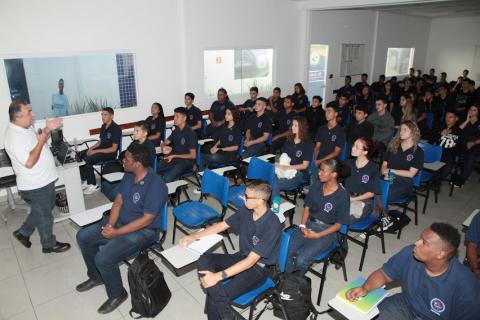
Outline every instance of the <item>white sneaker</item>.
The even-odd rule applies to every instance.
[[[83,181],[81,185],[83,191],[84,190],[88,187],[88,184],[86,180],[84,181]]]
[[[201,188],[198,188],[198,187],[194,189],[193,192],[195,194],[201,194]]]
[[[86,189],[83,192],[84,195],[89,195],[94,193],[99,190],[99,189],[98,185],[88,185]]]

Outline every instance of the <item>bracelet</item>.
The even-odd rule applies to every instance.
[[[305,224],[301,224],[300,223],[299,228],[306,228],[306,225]]]
[[[228,276],[226,272],[224,271],[226,270],[222,270],[221,273],[222,280],[228,278]]]

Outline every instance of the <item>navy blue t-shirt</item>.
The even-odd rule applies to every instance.
[[[473,124],[469,121],[463,130],[463,133],[465,138],[465,142],[471,142],[476,140],[480,138],[480,121],[478,120]]]
[[[344,130],[341,126],[337,124],[337,125],[329,130],[328,125],[321,126],[317,132],[315,139],[315,142],[320,142],[320,150],[316,160],[323,158],[329,154],[335,151],[335,147],[340,147],[338,148],[343,149],[345,145],[345,139],[346,141]]]
[[[310,103],[307,95],[298,95],[294,94],[293,96],[295,100],[294,110],[298,111],[299,110],[304,108],[308,108],[310,105]]]
[[[98,148],[99,149],[103,149],[112,147],[112,144],[117,144],[119,149],[122,137],[122,131],[120,127],[113,120],[108,128],[107,128],[105,124],[102,124],[100,131],[100,144]]]
[[[150,140],[146,139],[142,145],[146,146],[148,149],[153,160],[155,156],[156,158],[156,152],[154,143]],[[119,160],[123,160],[125,156],[126,150],[124,150],[119,156]],[[139,144],[141,143],[137,140],[135,140],[130,143],[132,144]],[[153,166],[153,163],[152,164]]]
[[[284,110],[284,100],[283,98],[279,98],[276,100],[272,100],[271,107],[275,108],[277,111]]]
[[[383,265],[382,270],[391,280],[402,282],[402,293],[406,299],[413,313],[423,319],[439,320],[440,319],[451,320],[458,319],[465,320],[469,319],[473,320],[478,318],[480,314],[480,305],[479,301],[480,293],[480,285],[478,281],[466,266],[462,265],[455,257],[451,259],[448,270],[440,276],[430,277],[426,272],[425,264],[415,259],[413,253],[414,245],[409,245],[393,256]]]
[[[480,254],[480,215],[478,212],[472,220],[470,226],[469,226],[465,236],[465,240],[468,244],[468,242],[473,243],[477,245],[477,253]]]
[[[217,100],[212,103],[210,110],[213,114],[213,120],[216,121],[220,121],[224,120],[225,116],[226,109],[230,107],[233,107],[234,105],[230,100],[226,100],[222,103]]]
[[[234,214],[224,221],[235,231],[239,232],[239,241],[240,251],[244,256],[248,256],[252,251],[262,257],[258,262],[268,265],[273,265],[277,263],[280,243],[280,238],[282,230],[282,225],[276,215],[269,209],[267,211],[261,218],[256,221],[253,220],[253,211],[248,210],[244,205]]]
[[[158,146],[163,137],[164,140],[165,126],[166,126],[165,121],[165,120],[159,116],[155,119],[154,120],[152,116],[148,116],[150,117],[147,117],[146,121],[148,125],[148,136],[150,136],[157,133],[160,133],[160,138],[156,140],[153,141],[156,146]]]
[[[396,154],[387,150],[384,156],[384,161],[386,161],[388,169],[404,170],[408,170],[412,167],[421,170],[423,169],[424,159],[424,154],[423,150],[419,147],[415,148],[414,146],[404,151],[400,145]],[[401,183],[412,183],[412,179],[405,177],[396,176],[395,181]]]
[[[305,140],[298,143],[286,141],[282,148],[282,153],[286,153],[290,157],[291,161],[290,164],[293,165],[301,164],[305,161],[312,161],[314,149],[313,143],[309,140]]]
[[[153,222],[149,224],[146,228],[157,229],[161,228],[161,211],[168,198],[168,192],[167,187],[162,178],[155,173],[152,168],[148,168],[147,175],[143,178],[144,179],[135,184],[135,174],[126,172],[120,184],[120,191],[123,203],[120,209],[120,215],[119,219],[122,224],[127,224],[137,219],[141,218],[145,214],[151,214],[156,216]]]
[[[182,131],[177,125],[167,140],[171,142],[172,146],[172,154],[179,154],[181,155],[190,153],[190,149],[196,149],[197,145],[197,136],[195,132],[186,124]]]
[[[275,128],[274,133],[277,134],[283,133],[290,129],[291,123],[292,125],[293,118],[296,114],[293,110],[291,111],[287,114],[284,109],[276,113],[274,118],[275,124]]]
[[[381,194],[380,185],[380,177],[379,170],[377,165],[370,160],[364,167],[360,168],[356,167],[356,159],[349,159],[344,163],[351,168],[351,173],[349,177],[345,179],[345,186],[349,194],[357,196],[363,194],[367,192],[371,192],[375,194]],[[373,202],[373,198],[368,200]]]
[[[235,124],[234,126],[230,128],[229,128],[226,123],[219,128],[218,140],[220,140],[219,148],[220,147],[225,147],[238,146],[240,145],[241,137],[242,137],[240,128],[238,128]]]
[[[187,110],[187,124],[191,127],[195,126],[199,123],[198,122],[202,120],[202,113],[200,109],[194,105],[193,104],[190,108],[186,108]]]
[[[325,196],[323,192],[323,183],[317,180],[312,186],[305,200],[305,207],[309,207],[309,216],[322,221],[327,224],[341,223],[342,225],[350,223],[350,199],[346,190],[339,185],[338,189],[332,194]]]
[[[254,115],[249,118],[247,124],[247,130],[250,130],[250,140],[254,140],[260,137],[265,133],[271,133],[272,131],[272,127],[271,122],[267,115],[265,113],[258,117]]]

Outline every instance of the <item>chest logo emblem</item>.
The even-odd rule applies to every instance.
[[[132,198],[133,201],[136,205],[137,203],[140,199],[140,194],[137,192],[135,192],[132,197]]]
[[[325,203],[324,207],[324,211],[328,212],[327,213],[331,211],[333,208],[333,207],[332,203],[328,202],[326,203]]]
[[[433,298],[430,303],[431,311],[436,314],[439,315],[445,310],[445,305],[443,301],[438,298]]]
[[[180,143],[182,144],[180,145],[185,145],[186,140],[184,140],[186,139],[182,137]]]
[[[369,179],[369,176],[365,174],[366,175],[363,175],[361,180],[363,184],[364,183],[368,183]]]
[[[255,247],[260,241],[260,240],[255,234],[252,238],[252,242]]]
[[[411,161],[412,161],[414,157],[413,154],[409,154],[408,156],[407,154],[406,160],[410,162]]]

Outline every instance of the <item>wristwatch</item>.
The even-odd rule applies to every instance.
[[[221,273],[222,280],[223,280],[227,278],[228,278],[228,276],[226,272],[224,271],[226,270],[222,270]]]
[[[306,225],[305,224],[301,224],[300,223],[299,228],[306,228]]]

